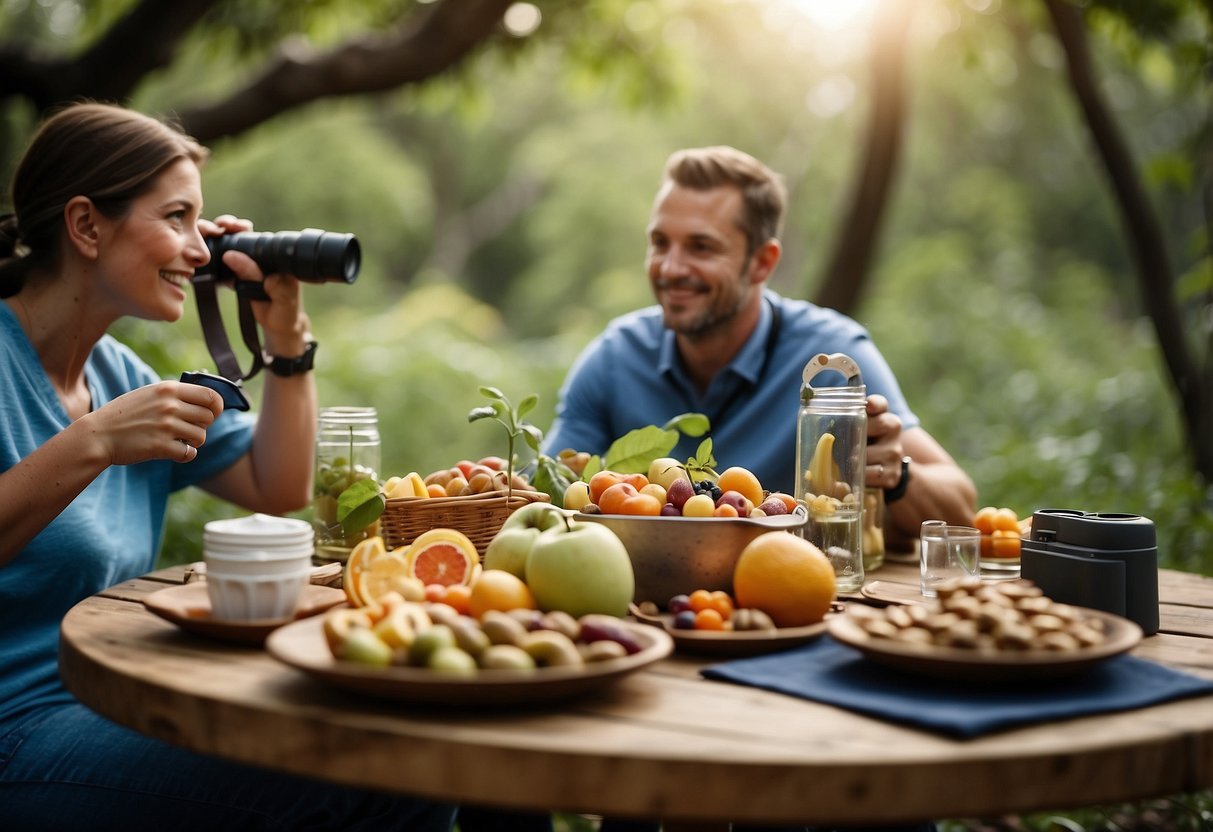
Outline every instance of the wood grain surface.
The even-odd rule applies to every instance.
[[[227,644],[190,634],[143,609],[143,596],[181,579],[180,570],[169,570],[110,588],[71,609],[62,624],[61,669],[68,687],[89,707],[139,731],[207,753],[330,780],[477,804],[660,818],[681,822],[732,820],[753,823],[885,823],[945,817],[971,817],[1139,799],[1213,786],[1213,698],[1202,697],[1131,712],[1056,722],[960,741],[782,695],[702,679],[697,673],[708,661],[676,654],[607,688],[561,704],[529,708],[450,709],[379,701],[325,686],[252,647]],[[1164,571],[1160,579],[1162,632],[1141,642],[1132,654],[1213,679],[1213,579]],[[870,577],[883,582],[915,585],[917,566],[890,562]]]

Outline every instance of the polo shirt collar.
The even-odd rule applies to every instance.
[[[772,324],[772,304],[778,302],[764,289],[759,322],[738,354],[725,368],[723,372],[729,372],[747,381],[751,384],[756,384],[762,372],[765,359],[765,348]],[[685,378],[685,373],[678,355],[674,332],[668,328],[663,328],[657,368],[660,373]]]

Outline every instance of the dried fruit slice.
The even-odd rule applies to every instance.
[[[351,551],[347,559],[343,574],[343,588],[351,604],[356,607],[366,606],[368,602],[360,595],[359,588],[360,578],[370,566],[373,561],[387,552],[382,536],[373,536],[359,542]]]
[[[446,528],[439,528],[425,531],[415,539],[409,548],[408,561],[408,574],[421,580],[424,585],[439,584],[448,586],[456,584],[469,584],[479,560],[479,555],[475,546],[468,537],[458,530]]]

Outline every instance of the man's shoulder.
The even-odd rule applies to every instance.
[[[860,338],[869,337],[866,328],[852,318],[834,309],[817,305],[805,300],[786,297],[768,290],[767,297],[773,302],[780,313],[781,323],[788,335],[799,336],[811,334],[817,336]]]
[[[661,307],[654,305],[629,312],[611,319],[604,328],[597,340],[603,344],[654,347],[659,347],[662,341],[664,329]]]

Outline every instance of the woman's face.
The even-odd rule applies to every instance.
[[[199,168],[190,159],[181,159],[167,167],[159,176],[152,189],[134,201],[125,217],[112,221],[101,219],[104,232],[98,258],[99,286],[109,297],[117,313],[152,320],[176,321],[182,315],[189,285],[195,269],[209,261],[209,253],[198,228],[202,199]]]

